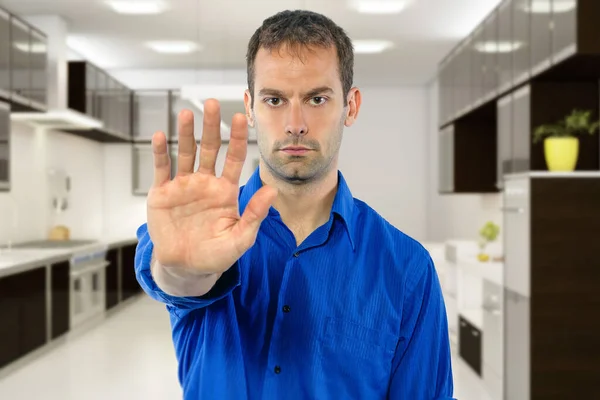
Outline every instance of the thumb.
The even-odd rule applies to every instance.
[[[239,243],[246,249],[251,247],[256,239],[256,236],[262,222],[266,217],[271,206],[277,196],[277,189],[269,186],[262,186],[252,197],[248,203],[237,225],[238,230],[237,234],[242,243]]]

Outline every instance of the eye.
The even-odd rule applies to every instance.
[[[281,105],[282,101],[280,98],[266,98],[264,101],[269,105],[273,107],[277,107]]]
[[[313,105],[317,106],[325,103],[327,98],[318,96],[316,97],[311,98],[312,105]]]

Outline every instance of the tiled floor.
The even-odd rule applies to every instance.
[[[181,392],[177,379],[177,365],[173,353],[168,316],[163,307],[147,297],[141,296],[94,328],[59,345],[33,360],[24,367],[0,379],[0,400],[122,400],[139,399],[150,400],[181,399]],[[455,378],[455,397],[460,400],[490,400],[477,376],[456,356],[453,361]]]

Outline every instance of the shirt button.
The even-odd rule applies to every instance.
[[[296,252],[296,254],[295,252],[293,256],[295,257],[299,257],[299,252]]]
[[[288,313],[292,310],[291,309],[289,305],[284,305],[283,307],[283,311],[284,313]]]
[[[275,374],[280,374],[281,370],[282,369],[278,366],[275,366],[274,370]]]

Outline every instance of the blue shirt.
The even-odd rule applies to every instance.
[[[139,240],[135,261],[137,279],[147,294],[165,304],[170,316],[174,346],[179,365],[178,375],[186,399],[281,399],[292,400],[386,399],[419,400],[452,399],[453,387],[447,317],[436,271],[428,253],[419,243],[392,226],[365,203],[353,197],[342,175],[338,172],[339,184],[328,222],[317,229],[299,246],[273,206],[261,226],[254,245],[221,278],[207,295],[200,297],[174,297],[166,294],[154,283],[149,269],[153,246],[145,223],[136,231]],[[257,169],[246,185],[240,188],[239,202],[241,214],[252,196],[262,185]]]

